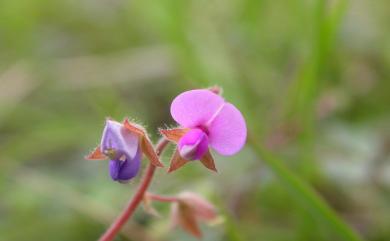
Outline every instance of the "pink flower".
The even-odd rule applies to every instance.
[[[240,151],[245,144],[247,133],[246,123],[240,111],[233,105],[225,101],[222,97],[210,90],[204,89],[186,91],[174,99],[171,105],[171,114],[173,118],[180,126],[180,128],[165,130],[160,130],[163,135],[171,141],[178,143],[178,148],[172,159],[169,171],[173,171],[179,168],[189,161],[199,160],[208,168],[216,171],[213,159],[209,152],[209,148],[213,149],[218,153],[222,155],[233,155]]]

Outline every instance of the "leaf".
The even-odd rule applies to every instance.
[[[101,152],[101,150],[100,145],[96,147],[91,153],[86,156],[85,157],[86,160],[104,160],[108,158]]]
[[[186,128],[175,128],[173,129],[161,129],[159,130],[162,135],[170,141],[177,143],[183,135],[184,135],[190,130]]]
[[[218,172],[216,168],[214,160],[210,152],[210,150],[208,150],[205,155],[200,159],[202,160],[200,160],[203,165],[207,168],[215,172]]]
[[[143,152],[148,158],[153,165],[158,167],[162,167],[165,165],[163,165],[154,149],[153,145],[150,140],[144,128],[143,127],[131,122],[126,118],[123,124],[125,128],[129,131],[134,133],[138,135],[140,139],[141,147]]]
[[[188,161],[181,157],[179,152],[176,148],[176,150],[171,159],[170,167],[169,168],[168,173],[172,172],[178,169],[184,165],[190,161]]]

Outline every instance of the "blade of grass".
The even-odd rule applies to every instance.
[[[282,161],[269,152],[254,138],[250,136],[249,138],[249,142],[255,152],[269,167],[279,179],[292,197],[306,210],[312,215],[320,220],[342,238],[349,241],[361,241],[363,240],[352,228],[348,226],[328,204],[305,182],[287,168]]]
[[[307,34],[310,40],[310,53],[305,59],[299,69],[295,80],[291,86],[285,102],[286,113],[286,118],[288,122],[299,123],[301,130],[297,138],[299,142],[300,156],[300,161],[299,166],[300,170],[300,174],[304,175],[306,179],[314,180],[321,176],[320,171],[315,161],[314,146],[317,126],[316,119],[317,104],[319,95],[326,84],[327,78],[326,72],[329,67],[329,60],[334,50],[334,45],[336,41],[337,32],[346,13],[348,4],[348,0],[341,0],[336,2],[331,5],[325,0],[317,0],[308,8],[311,10],[309,15],[312,20],[311,30]]]

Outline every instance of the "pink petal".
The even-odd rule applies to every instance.
[[[180,154],[184,159],[189,160],[197,160],[201,159],[208,150],[208,136],[201,130],[197,128],[194,128],[189,131],[179,140],[178,145],[178,149]]]
[[[240,111],[236,107],[229,103],[226,103],[212,122],[208,125],[209,135],[209,143],[212,148],[216,150],[219,154],[224,155],[232,155],[236,153],[241,150],[245,143],[247,134],[247,130],[245,121]]]
[[[216,94],[208,90],[202,89],[192,90],[184,92],[176,97],[173,101],[171,107],[171,114],[174,120],[178,123],[183,127],[198,127],[206,124],[213,116],[223,104],[224,102],[223,98]]]

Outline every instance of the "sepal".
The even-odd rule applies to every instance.
[[[221,95],[222,97],[223,91],[222,87],[218,86],[219,85],[215,85],[210,87],[209,86],[208,90],[218,95]]]
[[[194,213],[190,206],[189,206],[182,202],[180,202],[172,204],[171,209],[171,221],[172,227],[179,226],[180,226],[187,232],[195,237],[200,239],[202,237],[202,233],[200,229]]]
[[[130,122],[126,117],[123,124],[126,129],[131,132],[139,136],[140,140],[140,145],[144,154],[145,154],[153,165],[158,167],[162,167],[164,166],[160,160],[154,149],[153,145],[148,136],[144,128],[141,126],[137,124]]]
[[[101,152],[101,148],[100,145],[98,146],[90,153],[86,156],[85,157],[86,160],[105,160],[108,158]]]
[[[174,171],[180,168],[185,165],[185,164],[190,162],[182,157],[181,156],[178,150],[176,149],[171,159],[170,168],[169,166],[168,173],[169,173]]]
[[[202,160],[200,160],[203,165],[207,168],[215,172],[218,172],[215,165],[215,162],[210,152],[210,150],[208,150],[205,155],[200,159]]]
[[[159,130],[161,134],[162,135],[167,139],[172,142],[177,143],[178,143],[181,138],[182,137],[191,129],[185,128],[174,128],[172,129],[161,129]]]
[[[167,172],[170,173],[177,170],[189,162],[192,162],[188,160],[187,160],[181,156],[179,151],[176,149],[171,159],[170,166]],[[209,149],[204,156],[200,159],[200,162],[207,168],[212,171],[217,172],[218,172],[216,168],[214,159],[211,154]]]

